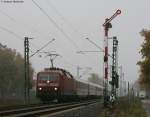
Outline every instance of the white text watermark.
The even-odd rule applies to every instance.
[[[24,3],[24,1],[22,0],[0,0],[1,3]]]

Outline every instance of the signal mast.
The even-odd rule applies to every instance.
[[[109,28],[112,28],[112,24],[110,23],[114,18],[120,14],[121,14],[121,10],[118,9],[110,18],[106,18],[104,25],[103,23],[104,31],[104,88],[105,86],[104,91],[104,106],[106,107],[108,103],[108,98],[109,100],[108,95],[108,34]]]

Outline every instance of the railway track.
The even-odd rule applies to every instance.
[[[0,106],[0,112],[6,110],[16,109],[28,107],[33,107],[37,106],[44,105],[43,103],[35,103],[33,104],[22,104],[18,105],[4,106]]]
[[[34,117],[41,116],[43,115],[56,113],[62,111],[71,109],[84,106],[95,103],[99,100],[92,100],[90,101],[75,102],[69,103],[58,104],[54,104],[48,105],[50,104],[44,105],[39,105],[35,106],[35,104],[33,107],[33,105],[30,107],[26,107],[26,106],[24,107],[12,109],[5,110],[1,110],[0,113],[0,117],[9,117],[7,116],[12,117]]]

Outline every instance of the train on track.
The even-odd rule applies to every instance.
[[[90,82],[77,79],[74,78],[70,73],[63,69],[57,68],[45,68],[44,70],[39,72],[37,75],[36,93],[37,98],[38,98],[43,101],[47,101],[54,100],[63,101],[81,99],[99,98],[102,96],[103,96],[103,88],[105,87],[96,84],[90,83]]]

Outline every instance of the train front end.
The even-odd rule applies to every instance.
[[[37,75],[37,83],[36,92],[36,96],[43,101],[48,101],[57,99],[58,95],[59,95],[60,83],[59,74],[56,73],[51,71],[45,71],[43,72],[39,72]]]

